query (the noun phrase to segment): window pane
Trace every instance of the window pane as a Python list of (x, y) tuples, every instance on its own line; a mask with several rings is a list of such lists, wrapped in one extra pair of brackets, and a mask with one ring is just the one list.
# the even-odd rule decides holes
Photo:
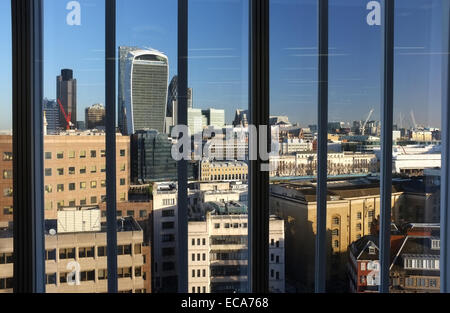
[(279, 142), (279, 150), (274, 150), (270, 158), (270, 211), (271, 217), (269, 221), (269, 287), (272, 292), (314, 292), (314, 286), (316, 218), (317, 128), (317, 1), (288, 1), (270, 0), (270, 7), (270, 116), (272, 139)]
[(391, 281), (390, 292), (440, 292), (440, 270), (439, 266), (440, 248), (440, 194), (442, 89), (442, 64), (443, 56), (448, 57), (449, 51), (443, 51), (443, 19), (449, 19), (448, 15), (442, 14), (446, 0), (425, 1), (421, 0), (411, 1), (400, 0), (396, 2), (395, 19), (395, 53), (393, 157), (393, 175), (392, 188), (400, 191), (392, 196), (392, 219), (395, 224), (391, 232), (391, 255), (399, 255), (392, 261), (390, 273)]
[[(188, 253), (196, 254), (195, 260), (188, 263), (188, 274), (195, 270), (196, 276), (188, 275), (188, 290), (195, 288), (196, 292), (217, 293), (244, 293), (249, 291), (248, 282), (248, 228), (241, 227), (248, 222), (247, 183), (248, 167), (246, 161), (248, 157), (248, 121), (244, 117), (248, 117), (248, 82), (249, 2), (245, 0), (231, 1), (227, 0), (213, 1), (193, 0), (189, 2), (189, 35), (188, 124), (191, 135), (196, 136), (203, 134), (204, 143), (203, 152), (203, 160), (198, 163), (200, 171), (199, 182), (189, 184), (189, 202), (193, 204), (191, 218), (188, 223)], [(215, 227), (211, 228), (205, 225), (230, 223), (234, 228)], [(195, 239), (196, 245), (192, 247), (190, 239)], [(217, 237), (224, 239), (219, 242), (213, 241)], [(216, 208), (215, 213), (206, 214)], [(205, 239), (205, 245), (200, 244)]]
[(0, 293), (5, 292), (12, 293), (14, 272), (13, 261), (13, 168), (13, 163), (12, 110), (12, 69), (11, 44), (12, 40), (11, 27), (11, 1), (2, 1), (0, 4), (0, 44), (2, 47), (0, 54), (0, 68), (2, 69), (0, 73), (0, 109), (2, 113), (0, 117), (0, 176), (0, 207)]
[[(117, 169), (116, 173), (117, 209), (125, 220), (136, 220), (142, 229), (139, 242), (135, 240), (133, 246), (142, 248), (133, 250), (134, 256), (133, 268), (122, 274), (125, 280), (129, 276), (134, 275), (134, 292), (142, 291), (151, 292), (176, 291), (177, 285), (177, 275), (174, 255), (163, 255), (163, 249), (175, 248), (175, 241), (167, 243), (163, 246), (159, 244), (159, 235), (164, 234), (172, 234), (176, 232), (175, 218), (165, 220), (166, 225), (153, 214), (153, 224), (150, 223), (152, 204), (152, 192), (157, 188), (152, 186), (155, 181), (177, 181), (177, 171), (176, 162), (171, 155), (172, 141), (166, 127), (167, 94), (169, 79), (177, 74), (177, 1), (117, 0), (117, 32), (116, 36), (118, 65), (118, 74), (117, 125), (123, 137), (128, 138), (130, 142), (116, 148)], [(164, 267), (163, 263), (167, 259), (173, 263), (173, 267)], [(150, 239), (154, 236), (152, 256), (150, 254)], [(131, 254), (131, 245), (122, 253)], [(176, 191), (167, 197), (176, 199)], [(142, 275), (138, 274), (142, 267)], [(156, 202), (153, 194), (153, 204)], [(154, 207), (155, 212), (159, 207)], [(152, 259), (154, 266), (152, 270)]]
[[(378, 237), (371, 231), (380, 214), (380, 187), (378, 162), (375, 152), (380, 150), (381, 123), (380, 116), (382, 89), (382, 64), (383, 50), (382, 41), (384, 34), (381, 26), (367, 24), (367, 2), (355, 0), (330, 0), (329, 49), (329, 67), (328, 154), (327, 239), (327, 280), (326, 291), (331, 292), (374, 292), (378, 291), (379, 271)], [(367, 267), (365, 271), (357, 270), (362, 263)], [(349, 263), (350, 258), (356, 259), (355, 263)]]
[[(51, 274), (47, 280), (46, 291), (50, 293), (81, 292), (88, 293), (107, 292), (107, 284), (95, 283), (96, 269), (106, 269), (106, 261), (101, 259), (94, 253), (98, 246), (106, 245), (105, 227), (102, 227), (101, 215), (98, 201), (103, 191), (97, 186), (98, 182), (105, 179), (105, 174), (90, 170), (93, 168), (99, 168), (104, 164), (104, 160), (91, 157), (93, 152), (105, 150), (105, 135), (103, 129), (87, 129), (85, 117), (90, 118), (90, 114), (85, 114), (86, 109), (97, 103), (104, 103), (105, 90), (104, 85), (104, 59), (105, 55), (104, 48), (105, 29), (104, 24), (104, 0), (84, 0), (72, 2), (72, 7), (66, 7), (67, 3), (53, 0), (44, 0), (44, 43), (44, 95), (43, 106), (45, 117), (43, 122), (44, 132), (44, 167), (46, 168), (45, 185), (56, 187), (56, 191), (45, 193), (45, 242), (47, 250), (55, 250), (58, 258), (46, 260), (46, 272)], [(69, 274), (75, 269), (76, 275)]]

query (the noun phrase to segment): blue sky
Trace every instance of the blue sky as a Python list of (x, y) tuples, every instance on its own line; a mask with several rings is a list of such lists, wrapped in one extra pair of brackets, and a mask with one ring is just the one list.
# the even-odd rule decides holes
[[(189, 85), (194, 89), (194, 106), (202, 108), (225, 108), (228, 122), (232, 119), (237, 108), (248, 108), (248, 0), (189, 0)], [(371, 107), (375, 109), (374, 118), (378, 118), (381, 98), (382, 34), (380, 27), (366, 25), (366, 0), (330, 0), (330, 76), (329, 119), (348, 121), (365, 119)], [(288, 115), (291, 121), (306, 125), (317, 122), (317, 0), (271, 0), (271, 114)], [(440, 126), (440, 71), (442, 57), (440, 31), (441, 23), (440, 0), (397, 0), (396, 16), (395, 119), (397, 123), (401, 112), (404, 117), (403, 126), (410, 126), (410, 110), (414, 111), (418, 123), (427, 126)], [(67, 26), (66, 21), (66, 0), (44, 0), (45, 12), (44, 53), (44, 96), (55, 99), (56, 77), (62, 68), (72, 68), (78, 81), (78, 120), (84, 120), (84, 108), (94, 103), (104, 102), (104, 0), (81, 0), (81, 26)], [(163, 52), (170, 58), (170, 78), (177, 73), (177, 0), (117, 0), (117, 44), (155, 48)], [(3, 48), (0, 52), (0, 105), (4, 113), (0, 117), (0, 129), (11, 129), (11, 63), (9, 1), (0, 1), (0, 38)]]

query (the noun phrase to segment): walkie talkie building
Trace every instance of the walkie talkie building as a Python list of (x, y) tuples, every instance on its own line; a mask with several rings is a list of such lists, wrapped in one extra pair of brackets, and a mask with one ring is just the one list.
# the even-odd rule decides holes
[(164, 132), (164, 127), (166, 112), (168, 85), (169, 62), (167, 56), (157, 50), (143, 49), (132, 47), (119, 47), (119, 86), (118, 117), (119, 127), (122, 133), (128, 135), (134, 134), (138, 130), (153, 129), (159, 132)]

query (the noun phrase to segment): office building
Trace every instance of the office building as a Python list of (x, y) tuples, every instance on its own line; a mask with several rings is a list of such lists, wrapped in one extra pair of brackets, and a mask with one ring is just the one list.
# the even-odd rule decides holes
[(238, 181), (247, 180), (248, 176), (248, 166), (246, 162), (240, 161), (233, 161), (225, 162), (217, 161), (201, 160), (199, 168), (200, 170), (199, 177), (201, 181)]
[[(327, 192), (327, 219), (326, 223), (328, 259), (334, 269), (333, 274), (341, 275), (346, 272), (348, 246), (364, 236), (372, 234), (373, 226), (377, 225), (380, 212), (380, 192), (379, 177), (363, 177), (329, 178)], [(317, 208), (316, 187), (315, 181), (307, 180), (290, 181), (271, 184), (270, 189), (270, 203), (271, 213), (291, 222), (286, 224), (286, 275), (290, 280), (298, 283), (297, 290), (312, 290), (314, 279), (314, 248), (316, 232), (316, 212)], [(432, 190), (424, 192), (424, 183), (419, 180), (403, 180), (393, 180), (392, 191), (392, 220), (399, 225), (409, 221), (423, 221), (427, 223), (432, 223), (439, 220), (439, 204), (435, 200), (439, 195)], [(344, 285), (339, 285), (343, 278), (328, 276), (328, 280), (333, 282), (333, 290), (348, 287)], [(293, 252), (295, 251), (302, 251), (301, 255)]]
[(177, 243), (178, 234), (177, 221), (177, 213), (178, 209), (177, 200), (178, 198), (177, 187), (175, 183), (154, 183), (153, 187), (153, 269), (152, 273), (153, 287), (153, 292), (177, 292), (177, 261), (176, 251), (178, 250)]
[(132, 137), (131, 135), (131, 177), (133, 182), (144, 183), (159, 181), (176, 180), (178, 175), (177, 170), (177, 163), (172, 156), (172, 141), (166, 134), (155, 131), (156, 130), (137, 131)]
[[(270, 175), (278, 177), (301, 176), (313, 176), (317, 175), (317, 153), (313, 152), (299, 152), (294, 154), (289, 155), (271, 156), (270, 159)], [(378, 171), (378, 163), (375, 154), (371, 154), (347, 152), (340, 153), (328, 153), (328, 175), (366, 174)]]
[[(84, 230), (62, 231), (67, 226), (65, 213), (81, 213), (72, 216), (71, 222), (75, 225), (82, 225), (86, 219), (82, 217), (90, 214), (99, 213), (97, 209), (89, 208), (77, 209), (68, 207), (67, 211), (62, 211), (61, 219), (45, 220), (45, 265), (46, 293), (104, 293), (108, 292), (107, 273), (107, 259), (106, 250), (107, 242), (106, 225), (97, 220), (93, 220), (92, 228)], [(118, 265), (118, 291), (122, 293), (145, 293), (150, 291), (145, 288), (146, 280), (152, 279), (148, 275), (144, 277), (143, 268), (151, 260), (143, 255), (143, 231), (137, 222), (131, 217), (117, 219)], [(13, 250), (13, 235), (12, 228), (0, 229), (0, 281), (0, 293), (11, 293), (14, 272), (12, 256)], [(79, 279), (76, 279), (76, 275), (71, 276), (68, 264), (77, 261), (80, 265)], [(70, 277), (75, 284), (70, 284)]]
[[(233, 201), (229, 202), (207, 202), (200, 205), (194, 210), (188, 223), (188, 293), (239, 293), (248, 292), (248, 210), (246, 205), (239, 202)], [(269, 288), (271, 292), (285, 292), (284, 267), (284, 222), (272, 215), (269, 222), (269, 254), (270, 258), (269, 271)]]
[(132, 135), (138, 130), (151, 129), (161, 132), (165, 132), (165, 121), (167, 107), (169, 62), (167, 56), (156, 50), (146, 49), (142, 49), (131, 47), (119, 47), (119, 89), (118, 93), (119, 101), (118, 115), (119, 127), (123, 134)]
[(77, 80), (73, 78), (73, 70), (69, 69), (63, 69), (60, 76), (57, 76), (56, 99), (60, 101), (65, 113), (60, 110), (59, 120), (60, 122), (60, 127), (63, 129), (67, 129), (68, 125), (67, 121), (69, 120), (70, 127), (76, 127), (77, 123)]
[(202, 110), (202, 115), (206, 117), (206, 124), (207, 126), (211, 126), (215, 128), (223, 128), (225, 125), (225, 110), (221, 109), (214, 109), (210, 108), (208, 109)]
[(0, 225), (7, 226), (9, 222), (13, 222), (13, 160), (12, 139), (12, 135), (0, 135), (0, 175), (1, 173), (0, 182)]
[(106, 112), (104, 107), (103, 104), (93, 104), (93, 105), (85, 109), (85, 126), (87, 129), (104, 128), (106, 124), (104, 123), (106, 122), (105, 117)]
[(284, 139), (282, 143), (281, 144), (281, 154), (285, 155), (298, 152), (302, 152), (311, 151), (313, 150), (313, 143), (302, 139)]
[(60, 117), (60, 109), (58, 104), (56, 100), (52, 100), (44, 99), (43, 101), (43, 105), (44, 115), (46, 120), (47, 126), (46, 124), (47, 134), (50, 135), (54, 135), (58, 134), (59, 130), (61, 130)]
[(198, 133), (203, 131), (204, 128), (208, 125), (208, 121), (206, 116), (204, 115), (203, 114), (201, 109), (189, 108), (188, 109), (188, 125), (191, 136)]
[(244, 110), (238, 109), (237, 111), (236, 109), (235, 117), (232, 124), (233, 124), (234, 127), (244, 127), (244, 128), (248, 127), (249, 121), (250, 115), (249, 117), (249, 112), (248, 110)]

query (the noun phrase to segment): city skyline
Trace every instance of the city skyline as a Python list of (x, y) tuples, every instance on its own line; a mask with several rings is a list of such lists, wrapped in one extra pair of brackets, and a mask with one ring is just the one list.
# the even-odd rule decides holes
[[(189, 85), (195, 92), (194, 107), (226, 109), (226, 123), (231, 123), (236, 109), (248, 109), (248, 44), (247, 1), (224, 1), (211, 3), (198, 0), (190, 2), (190, 60)], [(359, 1), (347, 0), (330, 3), (331, 18), (330, 25), (330, 79), (329, 120), (364, 120), (371, 108), (375, 108), (374, 119), (379, 116), (381, 93), (381, 28), (364, 26), (366, 9)], [(271, 28), (271, 115), (286, 115), (303, 126), (317, 123), (316, 78), (316, 38), (315, 1), (271, 1)], [(396, 82), (394, 122), (398, 124), (400, 113), (406, 117), (412, 109), (415, 113), (419, 125), (440, 127), (440, 120), (430, 112), (440, 107), (440, 71), (441, 45), (438, 31), (441, 19), (439, 14), (440, 2), (420, 0), (423, 5), (421, 9), (409, 8), (407, 1), (397, 1), (398, 23), (404, 27), (397, 27), (396, 40)], [(82, 116), (85, 108), (95, 103), (104, 103), (104, 18), (102, 1), (82, 0), (83, 22), (81, 26), (69, 26), (65, 24), (66, 9), (64, 3), (45, 6), (45, 18), (44, 65), (44, 96), (53, 99), (55, 94), (54, 78), (62, 68), (72, 68), (79, 82), (78, 103), (78, 115)], [(165, 53), (171, 63), (169, 82), (177, 72), (176, 0), (153, 3), (152, 10), (136, 10), (127, 6), (124, 0), (118, 2), (117, 45), (150, 46)], [(5, 106), (6, 114), (0, 118), (1, 129), (11, 129), (11, 114), (10, 41), (0, 54), (1, 66), (6, 69), (0, 76), (0, 105)], [(1, 35), (6, 37), (10, 26), (10, 17), (6, 16), (0, 21)], [(152, 24), (143, 23), (145, 13)], [(141, 6), (147, 6), (146, 1), (142, 1)], [(208, 9), (209, 15), (201, 14)], [(69, 43), (63, 38), (72, 38)], [(193, 35), (201, 32), (202, 36)]]

